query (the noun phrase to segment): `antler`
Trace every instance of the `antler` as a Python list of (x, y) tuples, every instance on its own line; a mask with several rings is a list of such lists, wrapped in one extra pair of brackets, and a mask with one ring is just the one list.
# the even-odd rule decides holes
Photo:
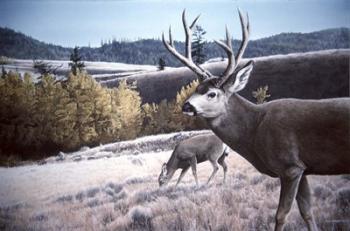
[(236, 56), (234, 57), (232, 46), (232, 38), (229, 33), (227, 27), (226, 28), (226, 41), (224, 42), (215, 40), (215, 41), (218, 45), (224, 49), (227, 54), (228, 58), (228, 64), (220, 80), (216, 85), (219, 88), (227, 81), (234, 72), (241, 59), (246, 48), (249, 40), (250, 29), (248, 13), (246, 17), (246, 21), (240, 9), (238, 9), (238, 11), (240, 19), (242, 31), (242, 42), (240, 47)]
[(183, 25), (185, 32), (186, 37), (185, 46), (186, 44), (185, 51), (186, 57), (181, 54), (175, 49), (174, 42), (172, 38), (171, 29), (171, 27), (169, 27), (169, 41), (168, 43), (165, 39), (164, 32), (162, 35), (162, 40), (165, 46), (170, 53), (171, 53), (179, 60), (185, 65), (190, 68), (193, 72), (195, 72), (200, 79), (203, 80), (207, 79), (212, 77), (212, 75), (207, 71), (198, 65), (197, 65), (192, 61), (191, 48), (192, 29), (195, 25), (200, 16), (199, 14), (194, 20), (188, 28), (188, 26), (186, 20), (185, 11), (184, 9), (182, 16)]

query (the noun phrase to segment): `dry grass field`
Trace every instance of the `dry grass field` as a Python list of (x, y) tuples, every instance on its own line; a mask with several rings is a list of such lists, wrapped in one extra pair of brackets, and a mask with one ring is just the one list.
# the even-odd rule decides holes
[[(201, 231), (207, 230), (220, 231), (243, 230), (272, 230), (274, 226), (274, 216), (277, 206), (280, 186), (279, 180), (262, 175), (236, 153), (231, 152), (227, 158), (229, 168), (227, 183), (222, 185), (223, 175), (222, 168), (209, 186), (204, 184), (213, 169), (209, 163), (200, 164), (197, 171), (201, 185), (197, 189), (190, 170), (178, 188), (174, 187), (179, 171), (167, 187), (159, 188), (157, 179), (162, 164), (171, 156), (171, 150), (160, 150), (130, 154), (109, 156), (99, 148), (98, 154), (104, 158), (94, 158), (78, 161), (49, 162), (43, 165), (34, 164), (12, 168), (0, 168), (0, 230), (40, 230), (44, 231), (57, 230), (119, 230), (123, 231), (136, 230), (162, 231), (167, 230)], [(319, 230), (350, 230), (350, 176), (309, 176), (310, 182), (313, 192), (313, 210)], [(294, 202), (285, 230), (307, 230)]]

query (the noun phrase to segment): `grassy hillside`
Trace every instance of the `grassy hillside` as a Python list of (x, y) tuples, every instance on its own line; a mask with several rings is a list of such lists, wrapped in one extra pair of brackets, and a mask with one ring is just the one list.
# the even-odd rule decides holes
[[(48, 160), (44, 165), (30, 165), (12, 168), (0, 168), (0, 229), (8, 231), (29, 230), (41, 231), (62, 230), (150, 231), (211, 230), (219, 231), (244, 230), (272, 230), (274, 225), (274, 217), (277, 207), (280, 184), (278, 180), (259, 173), (246, 161), (234, 152), (230, 153), (226, 160), (228, 167), (228, 175), (226, 185), (222, 185), (223, 173), (221, 168), (210, 185), (204, 185), (212, 170), (210, 162), (199, 164), (197, 169), (200, 187), (196, 189), (193, 177), (189, 171), (178, 188), (173, 188), (179, 173), (178, 171), (168, 187), (159, 189), (157, 179), (163, 162), (168, 161), (174, 141), (189, 133), (179, 134), (175, 134), (150, 137), (128, 142), (112, 144), (91, 149), (85, 148), (78, 152)], [(309, 176), (313, 199), (313, 210), (317, 224), (321, 231), (336, 230), (349, 230), (350, 189), (349, 178), (344, 176)], [(307, 230), (295, 202), (286, 224), (286, 230)], [(122, 156), (119, 148), (128, 146)], [(80, 156), (84, 158), (73, 160), (69, 157)]]
[[(257, 57), (278, 54), (282, 54), (330, 49), (349, 48), (350, 40), (350, 28), (337, 28), (309, 33), (284, 33), (266, 38), (251, 41), (245, 53), (245, 57)], [(157, 65), (159, 58), (163, 58), (167, 66), (180, 66), (180, 63), (171, 56), (166, 50), (160, 40), (149, 39), (146, 39), (133, 42), (123, 41), (112, 41), (97, 48), (81, 47), (81, 53), (83, 60), (90, 61), (101, 61), (118, 62), (134, 64), (144, 64)], [(44, 43), (23, 34), (7, 28), (0, 28), (0, 56), (4, 56), (21, 59), (45, 59), (68, 60), (72, 49), (50, 44)], [(223, 50), (219, 48), (216, 44), (210, 41), (206, 44), (206, 48), (207, 59), (218, 57), (225, 57)], [(184, 45), (182, 41), (175, 44), (180, 51), (184, 51)], [(237, 49), (239, 45), (239, 40), (234, 40), (234, 48)]]
[[(349, 96), (349, 61), (350, 49), (342, 49), (338, 50), (333, 50), (283, 55), (279, 55), (267, 57), (254, 58), (255, 62), (253, 71), (247, 86), (240, 94), (254, 103), (255, 99), (252, 96), (252, 91), (256, 90), (258, 87), (268, 85), (271, 96), (270, 100), (281, 98), (291, 98), (314, 99), (341, 97)], [(138, 89), (142, 98), (143, 102), (159, 102), (164, 99), (173, 100), (180, 88), (197, 77), (186, 67), (173, 69), (151, 73), (137, 74), (128, 78), (130, 81), (137, 80)], [(219, 62), (202, 65), (216, 76), (222, 73), (226, 66), (226, 62)], [(104, 81), (100, 83), (109, 87), (114, 87), (118, 85), (119, 79)]]

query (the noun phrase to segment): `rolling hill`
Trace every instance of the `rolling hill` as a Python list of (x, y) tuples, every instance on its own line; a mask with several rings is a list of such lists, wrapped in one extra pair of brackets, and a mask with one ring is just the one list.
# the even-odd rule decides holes
[[(331, 49), (349, 48), (350, 40), (350, 28), (336, 28), (309, 33), (284, 33), (261, 39), (251, 41), (245, 53), (245, 57), (258, 57), (279, 54), (283, 54)], [(133, 64), (143, 64), (156, 65), (161, 57), (165, 60), (167, 66), (180, 66), (180, 63), (171, 56), (166, 50), (160, 40), (150, 39), (144, 39), (136, 41), (112, 41), (104, 44), (100, 47), (95, 48), (87, 47), (82, 47), (80, 52), (84, 61), (100, 61), (117, 62)], [(42, 42), (24, 34), (8, 28), (0, 28), (0, 56), (3, 56), (20, 59), (42, 59), (69, 60), (70, 54), (73, 48), (69, 48)], [(212, 42), (206, 42), (206, 49), (207, 59), (225, 56), (223, 52), (217, 45)], [(176, 46), (180, 51), (185, 49), (183, 42), (176, 42)], [(238, 48), (239, 40), (233, 40), (234, 48)]]

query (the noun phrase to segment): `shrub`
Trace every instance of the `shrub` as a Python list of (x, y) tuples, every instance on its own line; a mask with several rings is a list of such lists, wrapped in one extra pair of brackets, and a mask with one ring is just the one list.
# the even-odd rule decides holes
[(90, 188), (92, 189), (88, 189), (86, 192), (87, 197), (93, 197), (101, 190), (98, 188)]
[(0, 56), (0, 65), (5, 65), (10, 63), (11, 61), (8, 57), (4, 56)]
[(194, 80), (189, 84), (181, 88), (176, 97), (173, 101), (162, 100), (159, 104), (146, 104), (142, 106), (143, 116), (143, 128), (142, 133), (145, 135), (161, 133), (165, 133), (185, 130), (192, 129), (196, 128), (196, 129), (205, 127), (204, 122), (199, 118), (194, 118), (183, 115), (182, 110), (182, 106), (187, 99), (195, 90), (199, 83), (198, 80)]
[(267, 93), (268, 89), (268, 86), (263, 86), (265, 87), (260, 87), (255, 91), (252, 92), (253, 97), (256, 98), (257, 102), (257, 104), (261, 104), (266, 102), (266, 99), (270, 97), (270, 96), (272, 96)]
[(328, 188), (321, 185), (317, 185), (316, 187), (315, 185), (313, 192), (314, 192), (314, 196), (319, 199), (324, 200), (326, 200), (332, 193)]
[(152, 213), (150, 209), (144, 207), (139, 206), (132, 208), (129, 213), (129, 215), (131, 222), (130, 226), (135, 229), (152, 230), (152, 222), (151, 224), (152, 218)]
[(339, 209), (345, 214), (349, 214), (350, 212), (350, 188), (344, 188), (339, 190), (338, 191), (336, 197), (336, 203)]

